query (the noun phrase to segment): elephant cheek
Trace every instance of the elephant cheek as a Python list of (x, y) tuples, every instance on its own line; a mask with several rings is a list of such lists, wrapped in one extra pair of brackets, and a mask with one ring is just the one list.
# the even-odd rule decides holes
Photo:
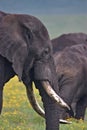
[(35, 80), (44, 80), (45, 81), (46, 80), (50, 82), (52, 81), (52, 77), (51, 68), (50, 69), (49, 65), (42, 63), (36, 63), (34, 69), (34, 76)]

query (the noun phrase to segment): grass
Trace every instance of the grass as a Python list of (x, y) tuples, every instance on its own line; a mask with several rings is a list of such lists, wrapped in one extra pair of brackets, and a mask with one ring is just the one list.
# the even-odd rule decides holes
[[(31, 106), (29, 102), (28, 101), (26, 94), (25, 86), (22, 83), (18, 82), (18, 80), (16, 76), (15, 78), (13, 78), (10, 82), (5, 85), (4, 90), (4, 100), (2, 113), (0, 117), (0, 130), (39, 130), (43, 129), (45, 124), (44, 123), (44, 119), (37, 115), (36, 111), (35, 113)], [(37, 100), (39, 101), (40, 99), (38, 95), (38, 91), (36, 89), (35, 92), (37, 95)]]
[[(26, 94), (26, 91), (24, 85), (18, 81), (17, 77), (15, 77), (11, 80), (5, 85), (4, 90), (4, 100), (2, 113), (0, 117), (0, 130), (44, 130), (45, 128), (45, 120), (38, 115), (32, 108), (29, 102), (28, 101)], [(84, 122), (81, 120), (79, 121), (71, 119), (73, 123), (69, 125), (60, 125), (60, 130), (87, 130), (87, 115), (86, 117), (86, 121)], [(37, 90), (36, 89), (34, 90), (38, 101), (41, 103), (40, 98), (40, 97)]]

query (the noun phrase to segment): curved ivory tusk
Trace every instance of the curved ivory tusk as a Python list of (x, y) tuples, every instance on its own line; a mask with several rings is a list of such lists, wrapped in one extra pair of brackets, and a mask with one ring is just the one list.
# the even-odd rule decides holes
[[(34, 95), (32, 85), (29, 86), (31, 87), (26, 87), (27, 95), (30, 103), (33, 108), (41, 117), (45, 118), (45, 113), (43, 109), (41, 108), (36, 99)], [(62, 122), (64, 125), (64, 123), (68, 124), (72, 123), (61, 119), (59, 120), (61, 124)]]
[(64, 102), (62, 98), (60, 98), (52, 88), (49, 83), (48, 81), (41, 81), (42, 85), (44, 88), (46, 92), (52, 99), (56, 101), (56, 103), (57, 103), (63, 107), (65, 107), (69, 109), (70, 111), (70, 107)]
[(65, 120), (61, 119), (59, 119), (59, 122), (62, 124), (72, 124), (72, 122), (70, 121)]
[(35, 111), (41, 116), (45, 118), (45, 113), (43, 109), (41, 108), (36, 100), (34, 95), (32, 86), (28, 87), (26, 87), (27, 95), (30, 102), (30, 103)]

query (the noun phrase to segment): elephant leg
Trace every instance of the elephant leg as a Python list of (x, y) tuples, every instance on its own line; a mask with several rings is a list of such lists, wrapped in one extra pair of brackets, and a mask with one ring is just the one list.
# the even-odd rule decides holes
[(73, 119), (76, 113), (76, 107), (77, 101), (74, 102), (72, 102), (71, 107), (73, 111), (74, 115), (73, 116)]
[(66, 117), (69, 118), (74, 118), (75, 117), (76, 109), (76, 102), (72, 102), (71, 107), (70, 105), (71, 109), (66, 111), (66, 115), (67, 113)]
[(83, 119), (84, 120), (86, 108), (87, 106), (87, 96), (82, 97), (77, 103), (76, 108), (76, 113), (75, 118), (78, 119)]
[(65, 117), (68, 118), (73, 118), (74, 116), (74, 112), (71, 106), (70, 107), (71, 109), (70, 110), (66, 110), (66, 112), (65, 115), (66, 113)]
[[(64, 76), (61, 80), (59, 84), (60, 89), (59, 92), (61, 98), (62, 98), (70, 107), (73, 100), (75, 92), (78, 90), (78, 81), (77, 76), (75, 77), (68, 77)], [(68, 117), (66, 113), (67, 111), (67, 109), (61, 108), (60, 109), (60, 115), (59, 113), (60, 119), (65, 119), (69, 117), (69, 113), (72, 115), (70, 116), (74, 116), (74, 114), (72, 110), (70, 111), (68, 111)]]

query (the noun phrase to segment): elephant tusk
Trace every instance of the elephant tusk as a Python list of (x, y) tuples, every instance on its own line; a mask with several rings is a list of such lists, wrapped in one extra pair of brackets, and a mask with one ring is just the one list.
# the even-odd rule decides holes
[(59, 119), (59, 122), (62, 124), (72, 124), (72, 122), (70, 121), (65, 120), (61, 119)]
[(62, 98), (60, 98), (52, 88), (49, 83), (48, 81), (41, 81), (42, 84), (44, 89), (46, 92), (52, 99), (56, 101), (56, 103), (63, 107), (65, 107), (69, 109), (70, 111), (70, 107), (64, 102)]
[[(41, 117), (45, 118), (45, 113), (43, 109), (41, 108), (36, 99), (33, 92), (33, 89), (32, 84), (30, 87), (26, 87), (27, 95), (30, 103), (33, 108)], [(73, 123), (65, 120), (60, 119), (59, 122), (64, 124), (68, 124)], [(48, 82), (48, 84), (49, 84), (49, 83)], [(46, 84), (45, 83), (45, 85), (46, 85)], [(59, 97), (59, 96), (58, 95), (58, 97)]]
[(35, 98), (33, 91), (33, 89), (30, 85), (30, 87), (26, 87), (26, 90), (29, 101), (34, 110), (41, 116), (44, 118), (45, 118), (45, 112), (44, 111), (40, 106)]

